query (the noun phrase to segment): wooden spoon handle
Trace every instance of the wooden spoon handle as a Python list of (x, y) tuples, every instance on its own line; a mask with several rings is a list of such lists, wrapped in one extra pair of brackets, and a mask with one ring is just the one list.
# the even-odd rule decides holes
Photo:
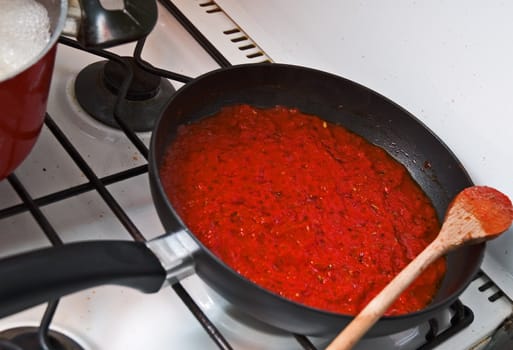
[(445, 253), (447, 247), (436, 239), (413, 260), (374, 298), (367, 305), (337, 337), (331, 343), (326, 350), (344, 350), (351, 349), (359, 340), (374, 324), (379, 319), (406, 288), (435, 260)]
[(449, 207), (442, 227), (436, 239), (401, 271), (356, 317), (334, 340), (327, 348), (327, 350), (342, 350), (351, 349), (366, 332), (379, 319), (406, 288), (435, 260), (445, 253), (463, 244), (475, 243), (496, 237), (511, 226), (513, 219), (513, 205), (507, 196), (492, 188), (484, 186), (473, 186), (465, 189), (457, 195)]

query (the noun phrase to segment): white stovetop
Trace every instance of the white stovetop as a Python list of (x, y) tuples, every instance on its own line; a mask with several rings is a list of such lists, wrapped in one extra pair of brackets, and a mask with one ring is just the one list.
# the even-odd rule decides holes
[[(251, 62), (222, 32), (237, 24), (275, 61), (305, 65), (333, 72), (361, 83), (392, 99), (420, 118), (449, 145), (463, 162), (476, 182), (497, 187), (511, 196), (513, 191), (509, 150), (513, 148), (508, 119), (513, 107), (508, 95), (513, 89), (513, 72), (507, 65), (513, 61), (513, 50), (507, 33), (513, 33), (512, 8), (508, 3), (490, 2), (482, 9), (475, 3), (443, 3), (399, 1), (388, 7), (379, 1), (322, 1), (318, 1), (217, 0), (232, 21), (223, 13), (206, 14), (201, 0), (175, 0), (181, 10), (191, 14), (194, 23), (210, 37), (234, 63)], [(167, 349), (171, 347), (196, 350), (217, 348), (169, 287), (150, 297), (121, 287), (99, 287), (63, 298), (52, 327), (75, 335), (89, 349)], [(74, 101), (62, 92), (70, 91), (75, 74), (86, 64), (96, 61), (95, 57), (60, 46), (48, 110), (88, 160), (94, 159), (94, 170), (102, 176), (145, 162), (121, 134), (88, 122)], [(96, 194), (92, 193), (42, 208), (65, 242), (84, 239), (131, 239)], [(194, 77), (218, 66), (188, 36), (178, 23), (161, 12), (161, 21), (151, 35), (143, 56), (154, 65)], [(16, 173), (35, 198), (86, 181), (45, 129), (35, 149)], [(212, 302), (220, 298), (193, 275), (184, 282), (185, 287), (236, 349), (297, 349), (299, 344), (289, 335), (268, 328), (265, 334), (237, 323)], [(146, 174), (108, 187), (147, 238), (160, 234), (162, 230), (151, 201)], [(1, 220), (2, 242), (1, 256), (48, 244), (28, 213)], [(510, 312), (510, 303), (500, 298), (498, 303), (486, 304), (485, 315), (464, 337), (467, 345), (489, 332)], [(504, 267), (513, 272), (513, 263), (502, 248), (513, 243), (510, 235), (491, 246), (484, 267), (499, 263), (487, 272), (493, 275)], [(18, 325), (37, 324), (44, 307), (37, 307), (0, 320), (0, 330)], [(0, 206), (5, 207), (20, 202), (5, 181), (0, 183)], [(479, 279), (464, 296), (464, 302), (485, 299), (497, 289), (478, 292)], [(496, 278), (507, 288), (511, 283), (511, 274), (507, 272)], [(465, 348), (456, 340), (443, 348)], [(115, 50), (128, 55), (132, 46), (125, 46)], [(194, 11), (203, 13), (195, 19)], [(150, 134), (141, 137), (147, 142)]]

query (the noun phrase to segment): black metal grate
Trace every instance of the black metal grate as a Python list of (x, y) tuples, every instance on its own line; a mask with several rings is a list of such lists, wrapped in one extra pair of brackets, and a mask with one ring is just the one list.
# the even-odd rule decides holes
[[(87, 178), (88, 182), (59, 191), (37, 198), (32, 198), (15, 174), (8, 176), (8, 181), (18, 195), (22, 199), (22, 203), (0, 210), (0, 220), (24, 212), (29, 211), (35, 219), (50, 242), (54, 245), (64, 244), (58, 234), (47, 219), (40, 208), (90, 191), (96, 191), (135, 241), (145, 241), (145, 238), (121, 206), (110, 193), (106, 186), (126, 180), (146, 173), (148, 169), (147, 165), (138, 166), (104, 177), (98, 177), (84, 158), (80, 154), (70, 140), (48, 113), (44, 123), (55, 138)], [(458, 301), (452, 307), (454, 315), (451, 321), (451, 327), (439, 334), (436, 320), (430, 321), (430, 329), (426, 337), (426, 343), (420, 349), (424, 350), (433, 348), (448, 337), (469, 325), (473, 319), (472, 311)], [(220, 349), (232, 349), (232, 347), (211, 321), (207, 317), (181, 284), (177, 283), (171, 287), (200, 323), (210, 337)], [(169, 11), (198, 42), (213, 59), (222, 67), (230, 66), (230, 62), (217, 50), (177, 8), (170, 0), (159, 0), (163, 7)], [(134, 56), (138, 64), (148, 72), (183, 83), (188, 83), (192, 78), (176, 73), (160, 69), (143, 60), (141, 56), (145, 40), (138, 41), (134, 52)], [(115, 118), (128, 139), (132, 142), (143, 157), (148, 158), (148, 149), (136, 133), (126, 126), (115, 107)], [(124, 64), (118, 55), (103, 50), (85, 50), (77, 42), (61, 36), (59, 43), (100, 56)], [(59, 301), (51, 301), (48, 306), (40, 326), (40, 336), (42, 348), (48, 348), (44, 346), (45, 334), (48, 330)], [(303, 349), (312, 350), (317, 349), (305, 335), (293, 334), (294, 338)], [(130, 67), (126, 65), (127, 75), (120, 92), (118, 103), (125, 96), (133, 75)]]

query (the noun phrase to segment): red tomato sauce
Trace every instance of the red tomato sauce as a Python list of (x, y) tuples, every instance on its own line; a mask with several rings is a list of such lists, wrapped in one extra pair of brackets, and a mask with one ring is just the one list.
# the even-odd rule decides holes
[[(253, 282), (284, 297), (312, 307), (344, 314), (355, 314), (409, 262), (435, 238), (439, 229), (439, 223), (430, 201), (402, 165), (393, 159), (382, 149), (343, 128), (297, 110), (281, 107), (259, 109), (246, 105), (224, 107), (218, 114), (179, 128), (177, 138), (170, 146), (161, 169), (161, 176), (166, 192), (179, 215), (200, 241), (229, 266)], [(424, 308), (432, 299), (445, 272), (445, 259), (440, 259), (426, 270), (401, 296), (388, 311), (388, 315), (407, 313)]]

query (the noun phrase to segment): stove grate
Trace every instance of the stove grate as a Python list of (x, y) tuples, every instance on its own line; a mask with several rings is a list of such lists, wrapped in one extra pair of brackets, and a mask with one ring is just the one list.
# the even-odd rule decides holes
[(430, 328), (425, 337), (427, 342), (416, 350), (430, 350), (441, 344), (448, 339), (471, 324), (474, 319), (474, 315), (471, 309), (463, 304), (461, 301), (458, 300), (449, 307), (454, 313), (450, 321), (450, 327), (439, 334), (438, 323), (435, 319), (429, 321)]

